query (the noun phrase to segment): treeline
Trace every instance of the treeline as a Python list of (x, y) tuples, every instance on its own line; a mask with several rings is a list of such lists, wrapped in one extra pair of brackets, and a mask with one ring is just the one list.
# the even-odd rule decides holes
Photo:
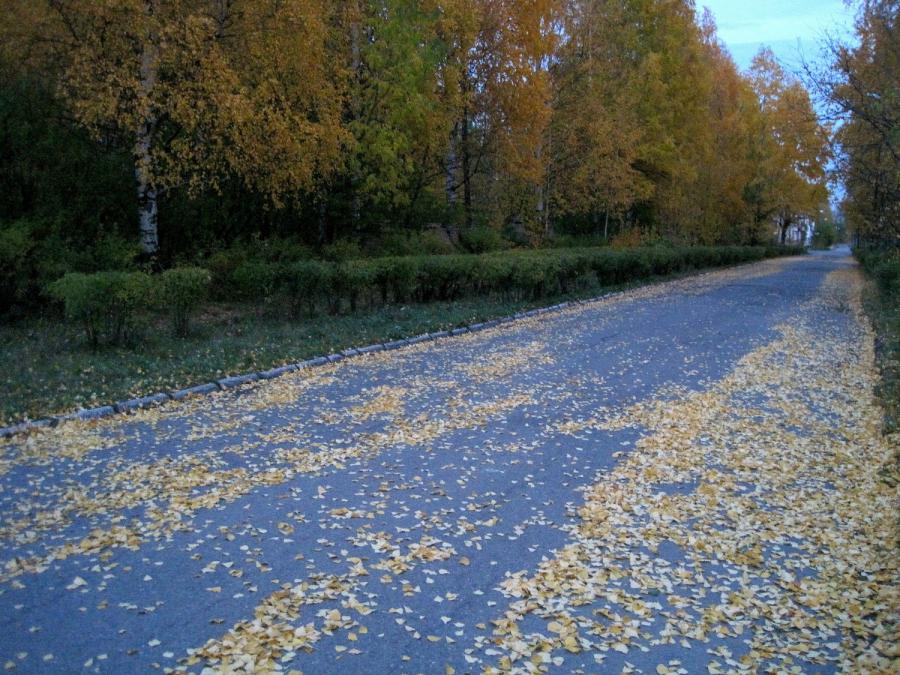
[(343, 259), (368, 254), (432, 253), (591, 240), (635, 244), (664, 239), (675, 243), (760, 244), (817, 212), (827, 201), (824, 180), (827, 140), (804, 87), (763, 50), (747, 74), (740, 73), (718, 39), (710, 15), (697, 16), (691, 0), (218, 0), (89, 2), (84, 0), (6, 0), (0, 18), (0, 279), (7, 304), (69, 271), (127, 268), (138, 246), (159, 265), (202, 264), (224, 249), (268, 242), (300, 259), (314, 254)]
[(870, 247), (896, 249), (900, 246), (900, 36), (897, 29), (900, 4), (897, 0), (865, 0), (860, 3), (855, 29), (855, 40), (851, 45), (834, 38), (826, 39), (826, 49), (831, 62), (826, 69), (807, 68), (807, 78), (837, 124), (834, 140), (837, 146), (837, 173), (846, 189), (842, 208), (848, 225), (856, 235), (856, 244)]

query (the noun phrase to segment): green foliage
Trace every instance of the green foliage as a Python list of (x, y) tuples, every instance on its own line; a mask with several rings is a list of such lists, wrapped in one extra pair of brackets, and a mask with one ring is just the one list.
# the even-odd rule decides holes
[(816, 249), (827, 249), (838, 242), (838, 231), (834, 223), (826, 220), (817, 223), (812, 238), (812, 247)]
[(7, 309), (17, 302), (21, 302), (27, 297), (28, 285), (28, 274), (26, 270), (26, 266), (33, 243), (30, 238), (28, 228), (22, 223), (14, 223), (12, 226), (0, 229), (0, 310)]
[(196, 267), (183, 267), (168, 270), (163, 273), (160, 278), (162, 289), (162, 300), (171, 313), (174, 332), (179, 336), (186, 336), (188, 332), (190, 315), (208, 298), (211, 279), (210, 271)]
[(376, 267), (368, 261), (360, 260), (350, 260), (338, 265), (332, 276), (332, 290), (338, 303), (344, 298), (348, 301), (351, 312), (357, 312), (360, 298), (369, 294), (373, 288), (376, 276)]
[(417, 268), (414, 258), (406, 257), (392, 257), (373, 261), (375, 272), (374, 280), (380, 292), (382, 301), (385, 305), (391, 300), (396, 303), (406, 302), (411, 296), (416, 286)]
[(854, 252), (866, 272), (876, 283), (883, 294), (900, 297), (900, 251), (894, 250), (881, 250), (873, 248), (858, 248)]
[(91, 272), (103, 270), (125, 270), (134, 269), (133, 262), (137, 248), (136, 244), (114, 234), (99, 233), (91, 245), (82, 245), (49, 229), (45, 222), (21, 219), (5, 225), (0, 223), (0, 315), (15, 308), (17, 312), (36, 307), (46, 299), (42, 292), (47, 285), (67, 272)]
[(558, 293), (570, 293), (592, 284), (610, 285), (628, 283), (654, 276), (663, 276), (684, 271), (759, 260), (768, 256), (800, 253), (802, 249), (786, 247), (702, 246), (671, 248), (657, 246), (615, 250), (609, 248), (555, 249), (476, 254), (399, 256), (375, 259), (360, 259), (337, 262), (309, 260), (286, 264), (252, 261), (236, 269), (234, 284), (242, 289), (241, 298), (270, 302), (279, 292), (288, 299), (291, 314), (296, 316), (304, 306), (311, 316), (320, 305), (335, 314), (347, 305), (352, 313), (358, 310), (361, 300), (379, 300), (381, 304), (402, 303), (412, 300), (425, 303), (488, 295), (519, 299), (536, 299)]
[(45, 224), (46, 228), (84, 245), (91, 245), (99, 234), (109, 234), (110, 224), (121, 224), (130, 234), (136, 200), (132, 186), (133, 174), (130, 153), (113, 145), (100, 145), (85, 131), (69, 124), (63, 109), (54, 98), (53, 89), (43, 82), (27, 77), (16, 79), (4, 77), (0, 82), (0, 180), (0, 222), (9, 222), (24, 218)]
[(81, 324), (90, 345), (95, 349), (104, 341), (113, 344), (133, 343), (138, 336), (140, 313), (152, 304), (152, 281), (148, 274), (137, 272), (120, 272), (112, 271), (89, 274), (68, 273), (47, 288), (50, 296), (63, 303), (66, 317)]
[(373, 249), (373, 255), (380, 257), (406, 256), (427, 254), (432, 255), (451, 254), (457, 251), (449, 239), (433, 229), (417, 232), (389, 229), (382, 233)]
[(878, 393), (884, 412), (884, 433), (894, 433), (900, 429), (900, 251), (894, 249), (856, 248), (854, 253), (866, 273), (874, 282), (866, 287), (863, 297), (863, 304), (876, 332), (876, 361), (881, 374)]
[[(242, 263), (234, 269), (230, 282), (236, 293), (236, 298), (247, 300), (254, 300), (264, 303), (271, 303), (277, 287), (279, 276), (279, 264), (269, 263), (257, 260), (252, 260)], [(227, 270), (227, 265), (222, 266)]]
[(278, 275), (279, 286), (288, 297), (292, 315), (297, 316), (305, 305), (310, 315), (314, 314), (318, 301), (330, 299), (330, 295), (335, 275), (335, 264), (331, 263), (310, 260), (291, 263), (281, 268)]
[(362, 253), (359, 244), (355, 241), (347, 239), (341, 239), (322, 247), (321, 254), (326, 260), (338, 262), (362, 257)]
[(235, 275), (237, 271), (247, 260), (246, 253), (241, 249), (234, 247), (218, 251), (202, 262), (203, 267), (209, 270), (212, 278), (211, 296), (218, 300), (238, 299), (245, 294), (256, 297), (252, 291), (248, 293), (249, 289), (242, 284), (247, 283), (252, 289), (254, 285), (243, 275), (247, 274), (243, 271), (240, 276)]
[(460, 236), (460, 241), (465, 250), (471, 253), (484, 253), (508, 248), (508, 244), (504, 239), (499, 231), (494, 228), (488, 227), (475, 227), (465, 231)]
[(416, 285), (420, 302), (428, 302), (438, 300), (452, 300), (458, 297), (471, 286), (471, 282), (475, 260), (471, 256), (456, 255), (452, 256), (423, 256), (413, 259), (417, 268), (416, 277)]

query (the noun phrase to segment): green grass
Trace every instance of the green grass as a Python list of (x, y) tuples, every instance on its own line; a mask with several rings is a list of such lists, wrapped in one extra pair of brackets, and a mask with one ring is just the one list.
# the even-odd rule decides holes
[(882, 289), (870, 279), (866, 284), (863, 295), (863, 304), (876, 332), (876, 360), (881, 376), (878, 393), (884, 412), (884, 432), (888, 434), (900, 431), (900, 299), (896, 294)]
[(552, 305), (564, 300), (593, 297), (606, 292), (703, 273), (703, 269), (612, 287), (591, 283), (570, 294), (547, 297), (534, 301), (512, 301), (495, 298), (481, 298), (424, 304), (390, 305), (342, 316), (323, 315), (293, 320), (248, 304), (210, 304), (191, 322), (191, 331), (185, 339), (173, 336), (168, 320), (159, 317), (136, 348), (106, 346), (92, 352), (79, 325), (67, 324), (57, 315), (27, 318), (11, 324), (0, 325), (0, 366), (3, 394), (0, 404), (0, 426), (66, 412), (78, 408), (110, 404), (123, 399), (186, 387), (234, 374), (262, 370), (357, 346), (412, 336), (506, 316), (535, 307)]
[[(294, 321), (273, 317), (246, 305), (211, 304), (192, 324), (190, 336), (177, 339), (165, 320), (155, 324), (138, 348), (106, 347), (91, 351), (80, 328), (63, 322), (56, 316), (26, 319), (0, 328), (0, 370), (3, 374), (0, 425), (15, 423), (26, 417), (33, 419), (77, 408), (108, 404), (122, 399), (189, 386), (236, 373), (265, 369), (348, 348), (430, 332), (504, 316), (532, 307), (552, 304), (560, 299), (550, 298), (535, 302), (509, 302), (487, 299), (387, 307), (346, 316), (322, 316)], [(596, 295), (600, 289), (584, 289), (583, 296)]]

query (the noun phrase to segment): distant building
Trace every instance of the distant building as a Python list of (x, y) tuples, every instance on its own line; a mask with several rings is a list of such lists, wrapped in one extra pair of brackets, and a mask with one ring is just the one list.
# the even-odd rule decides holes
[[(785, 244), (796, 245), (810, 246), (815, 229), (815, 221), (811, 218), (807, 216), (801, 216), (788, 227), (785, 236)], [(776, 240), (781, 236), (780, 227), (776, 225), (775, 232)]]

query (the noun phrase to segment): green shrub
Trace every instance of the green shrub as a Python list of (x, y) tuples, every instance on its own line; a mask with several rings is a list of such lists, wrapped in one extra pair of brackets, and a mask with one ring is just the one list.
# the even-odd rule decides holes
[(374, 269), (374, 281), (380, 292), (382, 301), (385, 305), (390, 301), (401, 303), (410, 299), (415, 291), (416, 287), (419, 257), (390, 257), (372, 261)]
[(429, 229), (415, 234), (411, 238), (413, 248), (411, 252), (414, 255), (424, 254), (425, 255), (447, 255), (455, 253), (457, 250), (446, 234), (441, 231), (434, 229)]
[(514, 260), (507, 256), (481, 256), (473, 272), (473, 281), (475, 292), (482, 294), (500, 293), (506, 295), (512, 290), (512, 283), (515, 265)]
[(548, 278), (550, 271), (550, 260), (531, 256), (523, 257), (516, 260), (512, 273), (512, 283), (516, 291), (523, 296), (532, 299), (536, 299), (543, 295), (547, 287)]
[(292, 316), (298, 316), (304, 304), (310, 314), (314, 313), (318, 301), (330, 299), (334, 278), (334, 263), (308, 260), (291, 263), (281, 268), (279, 285), (289, 299)]
[(19, 222), (0, 229), (0, 313), (7, 311), (14, 304), (26, 300), (29, 290), (30, 272), (28, 268), (29, 254), (33, 245), (27, 224)]
[(397, 229), (391, 229), (386, 231), (380, 236), (374, 249), (378, 257), (392, 257), (426, 255), (444, 255), (454, 253), (456, 249), (447, 237), (434, 229), (427, 229), (423, 231), (412, 231)]
[(297, 239), (291, 238), (272, 237), (267, 239), (255, 239), (251, 249), (253, 258), (268, 262), (291, 262), (312, 259), (313, 253), (310, 248)]
[(236, 272), (247, 260), (246, 254), (243, 250), (235, 249), (227, 249), (215, 253), (203, 262), (203, 266), (210, 271), (212, 281), (211, 288), (212, 295), (215, 299), (228, 301), (244, 295), (249, 289), (241, 286), (249, 281), (242, 274), (237, 276)]
[(355, 241), (344, 239), (340, 239), (323, 247), (321, 251), (322, 257), (329, 261), (336, 262), (360, 258), (362, 254), (359, 244)]
[(423, 255), (330, 261), (302, 260), (285, 264), (253, 260), (245, 262), (235, 270), (232, 283), (246, 299), (268, 301), (279, 291), (288, 298), (293, 316), (305, 308), (311, 314), (324, 305), (334, 314), (344, 310), (357, 311), (362, 303), (379, 299), (382, 304), (407, 302), (414, 299), (420, 302), (447, 301), (480, 295), (497, 294), (510, 298), (536, 299), (557, 293), (571, 293), (590, 284), (613, 285), (633, 282), (656, 275), (663, 276), (687, 270), (756, 260), (768, 255), (782, 255), (799, 249), (734, 246), (674, 246), (656, 245), (625, 249), (605, 247), (503, 251), (475, 254)]
[(900, 256), (894, 255), (882, 255), (877, 258), (874, 263), (870, 264), (872, 275), (881, 290), (885, 293), (891, 294), (896, 293), (900, 293)]
[(508, 247), (507, 243), (504, 239), (499, 231), (491, 227), (483, 226), (473, 228), (465, 231), (460, 234), (460, 242), (465, 250), (471, 253), (483, 253), (501, 250)]
[(90, 274), (78, 273), (68, 273), (47, 288), (50, 296), (62, 302), (66, 317), (82, 324), (89, 344), (96, 349), (104, 340), (112, 344), (131, 343), (138, 337), (138, 323), (141, 311), (147, 309), (152, 303), (152, 281), (148, 274), (137, 272), (125, 272), (109, 271)]
[(180, 336), (186, 336), (188, 332), (190, 314), (208, 298), (211, 279), (210, 271), (197, 267), (184, 267), (167, 270), (161, 276), (162, 300), (171, 313), (174, 332)]
[(371, 262), (364, 260), (351, 260), (340, 264), (335, 270), (332, 279), (332, 291), (338, 300), (347, 299), (352, 313), (357, 310), (360, 298), (368, 296), (373, 288), (376, 276), (376, 267)]
[(231, 281), (231, 285), (234, 290), (234, 297), (224, 299), (232, 299), (236, 297), (245, 300), (259, 302), (268, 304), (272, 301), (278, 284), (280, 265), (256, 260), (241, 263), (234, 271)]
[(456, 299), (472, 286), (477, 257), (465, 255), (448, 255), (446, 256), (423, 256), (417, 262), (417, 288), (420, 300), (426, 302), (437, 300), (443, 301)]

